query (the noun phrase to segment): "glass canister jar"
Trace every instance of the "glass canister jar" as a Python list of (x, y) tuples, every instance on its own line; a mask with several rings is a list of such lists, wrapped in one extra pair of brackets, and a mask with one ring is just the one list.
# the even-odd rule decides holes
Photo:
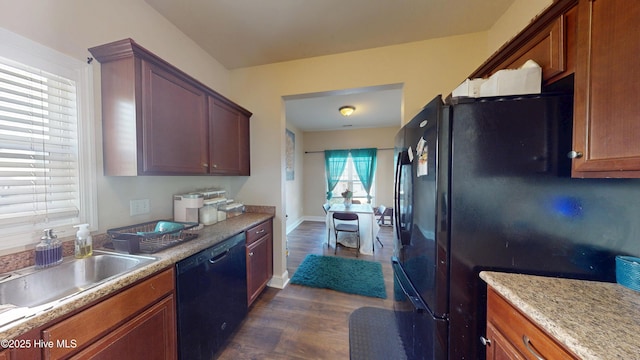
[(218, 210), (220, 205), (226, 204), (226, 199), (220, 198), (212, 198), (214, 199), (204, 200), (202, 209), (200, 207), (199, 219), (200, 223), (206, 225), (210, 225), (214, 224), (218, 222)]
[(219, 211), (221, 211), (226, 214), (224, 215), (225, 219), (227, 219), (232, 218), (241, 214), (244, 212), (244, 205), (240, 203), (229, 203), (225, 205), (222, 205), (219, 209)]

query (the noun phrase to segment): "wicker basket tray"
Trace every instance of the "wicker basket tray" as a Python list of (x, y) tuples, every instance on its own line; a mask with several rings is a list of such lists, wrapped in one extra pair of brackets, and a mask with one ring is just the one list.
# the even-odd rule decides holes
[[(124, 252), (132, 254), (139, 253), (143, 253), (148, 254), (157, 252), (179, 244), (193, 239), (198, 236), (193, 229), (200, 224), (196, 223), (186, 222), (179, 222), (164, 220), (157, 220), (139, 224), (106, 230), (111, 239), (113, 249), (120, 252)], [(155, 231), (157, 224), (162, 221), (181, 224), (185, 227), (177, 230), (158, 232)], [(109, 247), (108, 243), (105, 247)]]

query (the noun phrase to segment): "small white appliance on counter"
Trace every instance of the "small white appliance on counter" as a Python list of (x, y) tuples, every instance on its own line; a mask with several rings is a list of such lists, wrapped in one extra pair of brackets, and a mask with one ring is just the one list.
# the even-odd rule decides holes
[(199, 209), (203, 206), (204, 196), (199, 193), (191, 193), (187, 194), (179, 195), (174, 195), (174, 220), (182, 222), (192, 222), (199, 223)]

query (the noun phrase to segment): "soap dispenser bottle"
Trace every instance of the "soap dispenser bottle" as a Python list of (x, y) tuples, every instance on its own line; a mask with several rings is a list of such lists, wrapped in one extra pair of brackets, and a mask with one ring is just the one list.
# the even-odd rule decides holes
[(78, 228), (76, 236), (74, 251), (75, 257), (79, 259), (88, 257), (92, 255), (92, 238), (90, 232), (88, 228), (90, 224), (81, 224), (73, 227)]
[(56, 235), (53, 233), (53, 229), (46, 229), (43, 236), (41, 238), (41, 242), (36, 246), (35, 253), (35, 268), (38, 269), (44, 268), (60, 264), (63, 260), (62, 243), (58, 240)]

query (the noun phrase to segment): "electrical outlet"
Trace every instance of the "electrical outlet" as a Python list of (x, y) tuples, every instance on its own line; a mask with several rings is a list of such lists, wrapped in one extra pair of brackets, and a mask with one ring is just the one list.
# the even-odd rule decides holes
[(130, 216), (141, 215), (150, 213), (149, 199), (139, 199), (137, 200), (130, 200)]

